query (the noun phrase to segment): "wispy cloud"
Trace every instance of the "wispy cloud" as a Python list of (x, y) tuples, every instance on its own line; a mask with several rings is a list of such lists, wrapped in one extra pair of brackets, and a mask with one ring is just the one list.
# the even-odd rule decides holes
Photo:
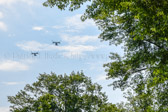
[(2, 12), (0, 12), (0, 18), (1, 20), (4, 16)]
[(6, 60), (1, 62), (0, 63), (0, 71), (21, 71), (28, 70), (29, 69), (28, 65), (27, 65), (22, 62), (14, 61), (10, 60)]
[(77, 52), (89, 51), (93, 51), (97, 48), (96, 47), (87, 45), (70, 45), (68, 46), (62, 46), (58, 47), (59, 50), (63, 50), (72, 52), (79, 51)]
[(36, 26), (31, 29), (38, 31), (44, 30), (44, 27), (40, 26)]
[(93, 46), (79, 45), (72, 45), (70, 46), (64, 46), (59, 49), (60, 50), (65, 51), (67, 52), (63, 52), (63, 54), (65, 57), (69, 57), (70, 58), (74, 56), (78, 56), (85, 55), (85, 53), (83, 52), (93, 51), (97, 49), (97, 47)]
[(65, 21), (65, 25), (72, 30), (73, 28), (73, 31), (78, 31), (87, 27), (93, 26), (91, 27), (95, 26), (95, 24), (93, 20), (87, 20), (84, 22), (82, 22), (80, 18), (82, 15), (83, 14), (78, 14), (76, 15), (71, 17), (67, 17)]
[(38, 42), (34, 41), (25, 41), (27, 42), (22, 42), (15, 44), (23, 50), (28, 51), (41, 51), (50, 50), (54, 50), (55, 48), (55, 46), (47, 44), (42, 44)]
[[(0, 30), (5, 31), (7, 31), (7, 26), (4, 22), (0, 21)], [(4, 16), (2, 12), (0, 12), (0, 18), (1, 20)]]
[(97, 82), (106, 80), (107, 78), (107, 76), (105, 75), (98, 75), (98, 76), (95, 81)]
[(27, 41), (29, 42), (24, 42), (16, 44), (17, 46), (26, 51), (46, 51), (57, 50), (62, 51), (64, 56), (75, 55), (77, 54), (80, 55), (84, 54), (84, 52), (91, 51), (93, 51), (97, 49), (98, 47), (93, 46), (89, 45), (72, 45), (60, 46), (56, 46), (48, 44), (44, 44), (34, 41)]
[(19, 2), (25, 3), (29, 5), (31, 5), (35, 3), (35, 1), (33, 0), (0, 0), (0, 5), (5, 5), (3, 6), (8, 5), (6, 6), (11, 5), (17, 3), (21, 3)]
[(61, 25), (55, 25), (50, 28), (59, 29), (65, 29), (62, 31), (69, 32), (79, 32), (88, 27), (95, 27), (96, 26), (93, 20), (87, 20), (83, 22), (82, 22), (80, 18), (82, 15), (83, 14), (79, 14), (65, 18), (65, 20), (63, 24)]
[(98, 36), (91, 36), (87, 35), (83, 36), (72, 36), (64, 34), (65, 35), (61, 35), (61, 37), (62, 39), (70, 44), (83, 44), (87, 42), (98, 40)]
[(10, 111), (9, 107), (0, 107), (0, 112), (10, 112), (9, 109)]
[(56, 26), (52, 26), (52, 28), (57, 29), (67, 28), (65, 27), (67, 26), (63, 26), (55, 25)]
[(45, 26), (36, 26), (31, 29), (40, 31), (42, 30), (44, 31), (48, 29), (49, 28), (58, 29), (64, 32), (71, 33), (75, 32), (79, 32), (86, 28), (91, 27), (95, 27), (96, 25), (94, 21), (90, 19), (83, 22), (82, 22), (80, 18), (82, 15), (83, 14), (76, 14), (78, 15), (70, 16), (71, 17), (66, 17), (64, 21), (61, 25), (47, 26), (43, 25)]
[(0, 21), (0, 30), (5, 31), (7, 31), (7, 26), (4, 22)]
[(24, 82), (2, 82), (2, 84), (9, 86), (17, 85), (24, 84)]

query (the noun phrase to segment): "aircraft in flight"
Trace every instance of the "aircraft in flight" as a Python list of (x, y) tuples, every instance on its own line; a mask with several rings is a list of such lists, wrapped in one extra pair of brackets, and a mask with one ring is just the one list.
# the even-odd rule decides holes
[(62, 43), (60, 42), (53, 41), (52, 43), (56, 46), (58, 46), (58, 44)]
[(37, 52), (31, 52), (32, 55), (37, 56), (37, 54), (40, 54)]

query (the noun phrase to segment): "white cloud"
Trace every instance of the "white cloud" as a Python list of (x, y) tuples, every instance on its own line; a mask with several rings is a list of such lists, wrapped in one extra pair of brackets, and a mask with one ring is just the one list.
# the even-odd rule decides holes
[(7, 31), (7, 27), (5, 23), (1, 21), (0, 22), (0, 30), (5, 31)]
[(80, 18), (82, 15), (83, 14), (77, 14), (77, 15), (70, 17), (66, 18), (65, 23), (65, 25), (71, 30), (67, 30), (67, 31), (72, 32), (78, 31), (77, 32), (82, 29), (87, 28), (85, 27), (95, 26), (95, 24), (93, 20), (87, 20), (83, 22), (82, 22)]
[(99, 75), (96, 79), (95, 81), (98, 82), (98, 81), (102, 81), (106, 80), (107, 76), (105, 75)]
[(79, 14), (65, 18), (64, 23), (63, 21), (62, 25), (60, 25), (48, 26), (38, 27), (36, 28), (42, 30), (43, 27), (43, 29), (47, 27), (50, 28), (57, 29), (61, 29), (61, 31), (68, 32), (79, 32), (81, 30), (85, 29), (87, 27), (95, 27), (96, 25), (94, 21), (90, 19), (85, 20), (87, 21), (82, 22), (80, 18), (82, 15), (83, 14)]
[(3, 6), (7, 5), (11, 5), (17, 3), (21, 3), (19, 2), (25, 3), (29, 5), (31, 5), (35, 3), (34, 0), (0, 0), (0, 5), (5, 5)]
[(25, 82), (2, 82), (2, 84), (10, 86), (15, 85), (25, 84), (23, 83)]
[(58, 47), (59, 50), (63, 50), (71, 52), (76, 52), (76, 51), (80, 52), (87, 51), (93, 51), (97, 48), (93, 46), (79, 45), (71, 45), (73, 46), (70, 45), (68, 46), (62, 46)]
[(30, 41), (26, 42), (18, 43), (16, 45), (22, 49), (26, 51), (38, 51), (49, 50), (49, 49), (53, 50), (54, 48), (54, 46), (52, 45), (46, 44), (42, 44), (38, 42), (34, 41)]
[(0, 64), (0, 71), (22, 71), (30, 69), (29, 68), (27, 65), (21, 62), (16, 61), (6, 60), (7, 61), (2, 61)]
[(0, 18), (1, 20), (4, 16), (2, 12), (0, 12)]
[(56, 26), (52, 26), (52, 28), (57, 29), (61, 29), (66, 27), (64, 26), (54, 25)]
[(84, 52), (91, 51), (93, 51), (97, 49), (97, 47), (93, 46), (78, 45), (74, 45), (70, 46), (63, 46), (58, 49), (64, 51), (65, 51), (67, 52), (63, 52), (63, 54), (65, 57), (69, 57), (70, 58), (76, 56), (76, 57), (79, 56), (84, 55)]
[(0, 112), (10, 112), (9, 109), (10, 111), (9, 107), (0, 107)]
[(58, 46), (47, 44), (42, 44), (38, 42), (34, 41), (27, 41), (29, 42), (24, 42), (16, 44), (17, 46), (26, 51), (43, 51), (56, 50), (63, 51), (63, 54), (64, 56), (75, 55), (77, 54), (80, 55), (84, 54), (84, 52), (91, 51), (93, 51), (97, 49), (98, 47), (86, 45), (72, 45), (62, 46)]
[(40, 31), (44, 29), (44, 27), (40, 26), (36, 26), (32, 28), (33, 30)]
[(84, 44), (85, 42), (98, 40), (98, 36), (88, 36), (90, 35), (82, 36), (73, 36), (65, 35), (61, 35), (61, 38), (65, 41), (71, 44)]

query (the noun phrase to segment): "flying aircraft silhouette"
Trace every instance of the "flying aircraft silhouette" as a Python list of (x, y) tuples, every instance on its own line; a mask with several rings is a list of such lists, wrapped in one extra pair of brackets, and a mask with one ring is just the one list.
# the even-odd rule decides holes
[(32, 55), (37, 56), (37, 54), (40, 54), (37, 52), (31, 52)]
[(58, 46), (58, 44), (62, 43), (60, 42), (53, 41), (52, 43), (56, 46)]

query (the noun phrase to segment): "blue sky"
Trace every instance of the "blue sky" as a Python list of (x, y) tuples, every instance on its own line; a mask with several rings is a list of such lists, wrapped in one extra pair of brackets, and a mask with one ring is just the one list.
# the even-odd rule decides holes
[[(7, 101), (7, 96), (15, 95), (18, 91), (22, 89), (26, 84), (35, 82), (40, 73), (47, 73), (54, 72), (57, 74), (71, 73), (73, 71), (77, 72), (82, 70), (88, 76), (92, 78), (93, 82), (97, 82), (103, 86), (103, 91), (105, 91), (109, 98), (109, 102), (116, 103), (125, 100), (122, 96), (122, 92), (119, 90), (114, 90), (106, 85), (111, 84), (112, 80), (106, 80), (106, 74), (103, 67), (102, 67), (104, 63), (110, 62), (109, 57), (110, 52), (118, 52), (119, 54), (123, 54), (123, 50), (119, 47), (109, 46), (108, 42), (100, 42), (100, 39), (97, 38), (100, 33), (97, 27), (92, 20), (88, 20), (84, 22), (81, 22), (80, 17), (83, 13), (85, 9), (85, 5), (79, 10), (72, 12), (67, 11), (69, 10), (61, 11), (56, 8), (47, 8), (42, 6), (42, 3), (46, 0), (0, 0), (0, 47), (0, 90), (0, 112), (9, 112), (9, 105), (10, 105)], [(51, 41), (61, 41), (60, 46), (54, 46)], [(33, 57), (30, 53), (38, 51), (39, 53), (38, 57)]]

